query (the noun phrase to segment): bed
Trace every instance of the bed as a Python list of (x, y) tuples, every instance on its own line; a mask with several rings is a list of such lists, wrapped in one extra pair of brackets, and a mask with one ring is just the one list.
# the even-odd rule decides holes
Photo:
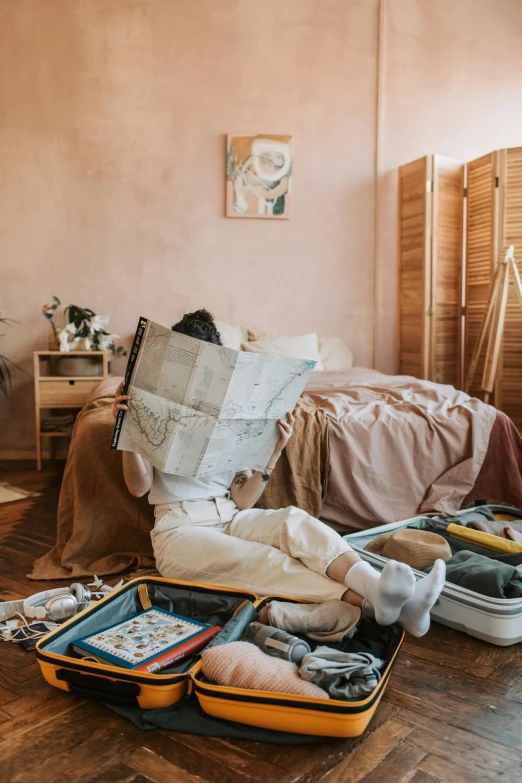
[[(299, 505), (343, 534), (406, 518), (428, 511), (453, 514), (460, 508), (481, 500), (522, 506), (522, 437), (505, 414), (453, 388), (405, 376), (389, 376), (373, 370), (351, 366), (351, 353), (337, 338), (316, 342), (324, 369), (313, 374), (296, 408), (294, 433), (259, 504), (264, 508)], [(34, 563), (32, 579), (75, 578), (95, 573), (105, 575), (154, 566), (149, 532), (153, 524), (153, 511), (146, 498), (136, 499), (128, 493), (122, 475), (121, 452), (109, 450), (114, 421), (111, 414), (114, 392), (121, 378), (114, 376), (99, 384), (77, 418), (63, 480), (58, 511), (57, 542), (51, 551)], [(247, 347), (235, 334), (226, 337), (229, 347)], [(248, 342), (261, 343), (268, 336), (248, 331)], [(277, 350), (269, 338), (267, 352)]]

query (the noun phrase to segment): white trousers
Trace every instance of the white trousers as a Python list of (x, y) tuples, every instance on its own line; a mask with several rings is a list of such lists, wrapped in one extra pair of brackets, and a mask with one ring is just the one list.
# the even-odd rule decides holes
[(260, 595), (278, 595), (316, 602), (341, 598), (348, 588), (326, 576), (326, 571), (333, 560), (352, 549), (336, 532), (315, 518), (295, 507), (272, 510), (250, 509), (239, 511), (234, 501), (229, 498), (202, 500), (155, 506), (156, 524), (151, 534), (157, 569), (164, 577), (231, 587)]

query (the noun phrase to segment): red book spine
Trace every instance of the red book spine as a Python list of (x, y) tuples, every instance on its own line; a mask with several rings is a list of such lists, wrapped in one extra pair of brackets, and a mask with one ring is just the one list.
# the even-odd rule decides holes
[(163, 653), (134, 668), (133, 671), (143, 671), (149, 673), (156, 673), (166, 668), (181, 659), (193, 653), (197, 652), (204, 647), (222, 630), (222, 626), (213, 626), (194, 637)]

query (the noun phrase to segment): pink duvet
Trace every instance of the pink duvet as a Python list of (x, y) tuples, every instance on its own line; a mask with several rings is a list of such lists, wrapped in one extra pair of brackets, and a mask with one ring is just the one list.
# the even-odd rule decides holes
[(328, 492), (321, 517), (335, 527), (362, 529), (378, 524), (405, 519), (427, 510), (453, 514), (473, 488), (487, 452), (490, 434), (496, 415), (494, 408), (453, 388), (405, 376), (389, 376), (363, 368), (353, 368), (347, 371), (314, 373), (305, 393), (326, 411), (329, 418), (331, 460)]

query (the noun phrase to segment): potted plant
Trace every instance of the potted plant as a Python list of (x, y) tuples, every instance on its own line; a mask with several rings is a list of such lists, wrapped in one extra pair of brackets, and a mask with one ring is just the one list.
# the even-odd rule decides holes
[(89, 308), (81, 308), (75, 305), (70, 305), (64, 309), (64, 315), (68, 318), (69, 324), (59, 333), (60, 350), (64, 351), (71, 350), (103, 350), (125, 355), (123, 346), (115, 347), (114, 339), (119, 335), (109, 333), (105, 329), (110, 320), (110, 316), (97, 315)]
[[(56, 312), (61, 303), (57, 297), (53, 295), (53, 303), (42, 308), (43, 315), (50, 322), (52, 333), (50, 344), (50, 349), (66, 353), (73, 351), (106, 351), (118, 356), (127, 356), (123, 346), (115, 346), (115, 339), (119, 335), (108, 332), (106, 328), (110, 320), (110, 316), (98, 315), (91, 309), (71, 304), (64, 308), (63, 314), (67, 322), (63, 328), (59, 328), (55, 322)], [(57, 373), (63, 375), (84, 375), (99, 374), (100, 363), (85, 361), (84, 357), (63, 357), (58, 362)]]

